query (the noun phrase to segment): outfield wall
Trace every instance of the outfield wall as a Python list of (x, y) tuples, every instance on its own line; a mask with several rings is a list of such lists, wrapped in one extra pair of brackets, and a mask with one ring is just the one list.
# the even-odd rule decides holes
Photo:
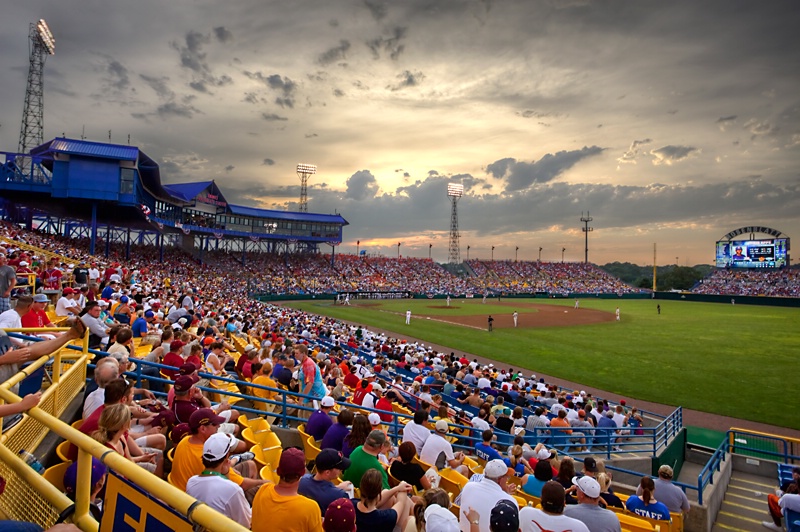
[[(502, 294), (501, 299), (593, 299), (640, 300), (647, 299), (701, 302), (731, 304), (732, 299), (737, 304), (787, 307), (800, 308), (800, 298), (730, 295), (719, 295), (697, 294), (686, 292), (656, 292), (655, 297), (650, 293), (617, 294), (609, 293), (598, 294), (594, 293), (582, 293), (565, 295), (540, 293), (534, 294)], [(336, 300), (336, 294), (265, 294), (250, 294), (255, 299), (262, 302), (296, 301), (313, 299), (322, 300)], [(415, 293), (412, 298), (419, 299), (446, 300), (447, 295), (436, 295), (432, 296), (422, 293)], [(481, 299), (482, 295), (475, 294), (472, 299)], [(452, 297), (453, 300), (464, 299), (462, 295), (461, 297)], [(494, 300), (497, 295), (488, 298)]]
[(697, 294), (686, 292), (656, 292), (656, 299), (661, 300), (691, 301), (698, 302), (718, 303), (729, 304), (733, 301), (737, 304), (769, 306), (792, 307), (796, 308), (800, 307), (800, 298), (775, 297), (759, 296), (724, 295)]

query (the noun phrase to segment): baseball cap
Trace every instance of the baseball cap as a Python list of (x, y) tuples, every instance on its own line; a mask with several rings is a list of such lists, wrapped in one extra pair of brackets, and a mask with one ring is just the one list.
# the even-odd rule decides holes
[(176, 445), (186, 436), (190, 433), (190, 428), (188, 423), (181, 423), (174, 426), (171, 432), (171, 438), (172, 442)]
[(341, 452), (331, 448), (325, 448), (317, 456), (315, 461), (317, 469), (324, 471), (335, 469), (345, 470), (350, 467), (351, 462), (348, 458), (343, 456)]
[(386, 434), (381, 430), (376, 429), (371, 431), (367, 437), (365, 445), (372, 447), (379, 447), (385, 444), (386, 440)]
[(597, 464), (595, 458), (591, 457), (587, 457), (585, 458), (584, 459), (584, 470), (590, 472), (596, 472), (598, 471)]
[(512, 502), (506, 499), (500, 499), (491, 511), (490, 518), (490, 527), (493, 532), (517, 532), (519, 529), (519, 511), (515, 502)]
[(189, 376), (193, 373), (198, 369), (194, 364), (190, 363), (186, 363), (182, 365), (181, 364), (179, 371), (180, 375), (185, 376)]
[(587, 476), (580, 477), (574, 476), (572, 480), (573, 485), (577, 486), (579, 490), (583, 492), (588, 497), (593, 499), (600, 497), (600, 485), (594, 478)]
[(577, 411), (579, 412), (578, 413), (579, 417), (585, 417), (586, 415), (586, 414), (585, 410), (581, 409)]
[(427, 506), (424, 512), (426, 530), (433, 530), (445, 532), (460, 532), (459, 523), (458, 518), (449, 510), (437, 504), (432, 504)]
[(108, 306), (108, 302), (102, 299), (101, 299), (97, 301), (97, 302), (100, 307), (106, 307)]
[(374, 412), (373, 412), (368, 415), (368, 419), (369, 423), (373, 426), (379, 425), (381, 424), (381, 420), (380, 415)]
[(669, 479), (673, 478), (674, 473), (672, 467), (668, 465), (665, 464), (659, 467), (658, 474), (659, 476), (665, 478), (669, 478)]
[(174, 388), (176, 392), (186, 392), (196, 383), (192, 376), (186, 375), (179, 375), (175, 381)]
[(223, 458), (227, 457), (234, 445), (235, 440), (225, 433), (218, 432), (212, 435), (204, 442), (203, 449), (203, 458), (212, 462), (220, 460)]
[(300, 477), (304, 475), (306, 471), (305, 466), (305, 457), (303, 451), (296, 448), (288, 448), (282, 452), (277, 470), (278, 475), (282, 477), (291, 477), (293, 476)]
[(38, 294), (33, 297), (33, 301), (39, 303), (45, 303), (49, 302), (49, 299), (47, 295), (43, 294)]
[(495, 459), (488, 462), (484, 469), (484, 475), (489, 478), (496, 479), (500, 478), (504, 476), (508, 473), (508, 467), (503, 460), (499, 459)]
[(326, 532), (356, 532), (356, 513), (352, 502), (346, 498), (339, 498), (330, 503), (325, 513), (325, 517), (323, 523), (323, 530)]
[(245, 353), (256, 349), (254, 345), (252, 344), (247, 344), (244, 349), (244, 351)]
[(212, 336), (208, 336), (203, 339), (203, 345), (205, 345), (207, 346), (211, 344), (215, 341), (213, 337)]
[(67, 287), (62, 290), (62, 294), (65, 295), (70, 295), (75, 293), (77, 292), (73, 289), (69, 287)]
[(173, 340), (170, 344), (170, 351), (175, 352), (185, 346), (186, 344), (180, 340)]
[(146, 318), (150, 318), (155, 317), (155, 313), (151, 310), (147, 310), (146, 312), (145, 310), (144, 317)]
[[(78, 462), (76, 461), (69, 465), (64, 474), (63, 481), (64, 487), (66, 492), (76, 493), (77, 489), (78, 466)], [(105, 466), (98, 458), (92, 457), (91, 476), (91, 484), (93, 488), (102, 478), (106, 474), (107, 470)]]
[(26, 267), (30, 264), (26, 261), (20, 261), (19, 265), (22, 267)]
[(335, 402), (332, 396), (326, 396), (324, 397), (323, 397), (320, 403), (322, 407), (324, 407), (329, 408), (334, 406)]
[(546, 460), (550, 459), (550, 451), (548, 451), (546, 447), (542, 447), (536, 455), (537, 460)]
[(122, 295), (120, 298), (121, 303), (128, 303), (129, 299), (128, 296)]
[(541, 499), (542, 509), (551, 513), (561, 513), (565, 504), (565, 489), (560, 483), (551, 480), (544, 484), (542, 490)]
[(440, 432), (444, 433), (448, 432), (449, 428), (448, 422), (445, 420), (441, 419), (435, 422), (435, 431)]
[(201, 426), (215, 424), (220, 424), (225, 422), (225, 418), (218, 416), (211, 408), (201, 408), (192, 413), (189, 419), (189, 428), (196, 430)]

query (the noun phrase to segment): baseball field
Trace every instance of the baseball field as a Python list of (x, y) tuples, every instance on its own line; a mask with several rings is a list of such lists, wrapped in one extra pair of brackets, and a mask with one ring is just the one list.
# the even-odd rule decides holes
[[(574, 309), (574, 300), (520, 299), (483, 302), (479, 299), (453, 299), (449, 308), (444, 300), (352, 300), (350, 306), (333, 305), (331, 301), (289, 302), (289, 306), (403, 334), (526, 369), (585, 384), (634, 398), (798, 429), (800, 428), (793, 397), (797, 397), (797, 356), (800, 351), (800, 310), (774, 307), (652, 300), (580, 300), (580, 309)], [(494, 318), (492, 333), (487, 331), (488, 315)], [(512, 312), (518, 311), (518, 327), (513, 326)], [(412, 312), (411, 324), (405, 324), (407, 310)], [(616, 307), (620, 308), (620, 322), (615, 317)]]

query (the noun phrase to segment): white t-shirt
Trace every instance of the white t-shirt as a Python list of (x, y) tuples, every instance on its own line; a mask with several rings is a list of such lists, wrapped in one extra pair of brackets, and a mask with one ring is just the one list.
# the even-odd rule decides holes
[(71, 316), (77, 313), (79, 310), (77, 301), (71, 300), (63, 296), (57, 301), (55, 312), (57, 316)]
[(375, 404), (377, 400), (375, 392), (370, 392), (365, 395), (362, 402), (362, 407), (369, 408), (375, 408)]
[(480, 514), (479, 527), (480, 532), (490, 532), (490, 523), (491, 511), (500, 500), (509, 500), (518, 508), (518, 504), (512, 496), (503, 491), (499, 485), (492, 480), (485, 478), (479, 482), (475, 482), (471, 480), (466, 484), (461, 493), (460, 518), (460, 526), (462, 530), (470, 530), (470, 524), (466, 514), (470, 507)]
[(485, 388), (489, 388), (491, 386), (491, 382), (488, 378), (484, 377), (480, 377), (482, 378), (479, 378), (477, 383), (477, 387), (482, 390)]
[(214, 475), (203, 476), (195, 475), (188, 480), (186, 487), (186, 493), (205, 503), (212, 508), (227, 516), (249, 530), (251, 525), (252, 511), (246, 499), (242, 488), (230, 480)]
[(84, 404), (83, 413), (83, 420), (87, 419), (95, 410), (104, 404), (105, 396), (105, 390), (102, 388), (98, 388), (88, 395)]
[(419, 453), (419, 459), (424, 462), (435, 466), (439, 469), (450, 467), (447, 463), (455, 458), (451, 444), (438, 433), (433, 433), (425, 442), (422, 449)]
[(473, 429), (479, 431), (478, 437), (484, 431), (492, 428), (490, 424), (484, 419), (478, 418), (480, 417), (476, 416), (471, 419), (471, 423), (473, 427)]
[(522, 532), (541, 532), (541, 530), (549, 530), (558, 531), (569, 530), (572, 532), (589, 532), (588, 528), (582, 521), (562, 515), (556, 515), (548, 514), (542, 510), (531, 507), (525, 507), (520, 510), (519, 514), (520, 528)]
[(14, 309), (10, 309), (1, 313), (0, 314), (0, 328), (22, 328), (21, 317), (18, 312)]
[(414, 444), (418, 454), (419, 454), (428, 438), (431, 436), (431, 431), (423, 425), (419, 425), (413, 422), (413, 420), (406, 424), (403, 430), (403, 443), (409, 441)]

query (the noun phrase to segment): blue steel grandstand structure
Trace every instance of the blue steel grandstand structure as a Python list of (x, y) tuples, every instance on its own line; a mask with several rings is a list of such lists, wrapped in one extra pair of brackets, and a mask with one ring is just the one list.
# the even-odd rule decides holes
[(178, 245), (202, 261), (203, 252), (212, 248), (242, 253), (243, 261), (248, 251), (266, 252), (305, 251), (316, 252), (321, 244), (334, 248), (342, 241), (342, 228), (349, 223), (340, 215), (279, 211), (229, 204), (215, 181), (162, 185), (158, 164), (136, 147), (65, 138), (56, 138), (31, 150), (32, 167), (40, 171), (22, 172), (16, 161), (26, 155), (0, 151), (5, 160), (0, 167), (0, 203), (6, 220), (25, 224), (28, 229), (40, 229), (70, 237), (89, 238), (90, 253), (95, 255), (98, 238), (105, 242), (108, 257), (110, 242), (126, 243), (128, 256), (131, 243), (157, 245), (163, 250), (165, 242)]

